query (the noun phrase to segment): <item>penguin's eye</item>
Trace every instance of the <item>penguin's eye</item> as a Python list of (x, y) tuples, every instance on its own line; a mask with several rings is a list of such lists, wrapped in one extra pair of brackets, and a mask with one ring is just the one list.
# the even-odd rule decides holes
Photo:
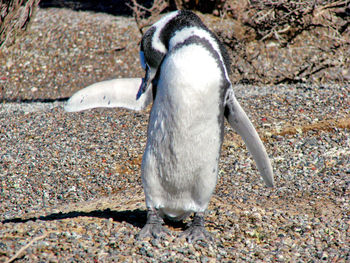
[(145, 58), (144, 53), (145, 52), (141, 51), (139, 53), (140, 58), (140, 62), (143, 69), (146, 70), (146, 62)]

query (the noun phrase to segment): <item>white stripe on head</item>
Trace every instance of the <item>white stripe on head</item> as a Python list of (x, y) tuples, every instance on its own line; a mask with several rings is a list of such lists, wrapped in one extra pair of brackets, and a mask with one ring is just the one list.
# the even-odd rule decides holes
[(152, 47), (158, 51), (165, 54), (167, 51), (166, 47), (165, 46), (160, 40), (159, 38), (161, 30), (162, 30), (167, 23), (175, 17), (177, 16), (180, 11), (174, 11), (163, 17), (152, 26), (156, 28), (155, 32), (152, 38)]

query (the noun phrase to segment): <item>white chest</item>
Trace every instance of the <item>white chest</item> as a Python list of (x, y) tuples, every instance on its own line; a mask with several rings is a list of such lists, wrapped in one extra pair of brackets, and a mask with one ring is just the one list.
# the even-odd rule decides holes
[(158, 84), (157, 93), (150, 116), (147, 145), (143, 162), (143, 178), (146, 194), (156, 206), (167, 207), (173, 209), (183, 203), (181, 211), (205, 209), (216, 182), (218, 160), (221, 144), (221, 124), (219, 120), (221, 105), (220, 91), (221, 75), (215, 59), (211, 57), (207, 50), (199, 46), (191, 45), (178, 52), (174, 53), (165, 59), (161, 69), (161, 74)]

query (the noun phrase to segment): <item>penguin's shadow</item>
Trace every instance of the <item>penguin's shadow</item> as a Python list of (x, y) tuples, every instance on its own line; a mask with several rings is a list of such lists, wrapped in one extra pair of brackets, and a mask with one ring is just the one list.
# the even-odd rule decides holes
[(147, 216), (147, 212), (139, 209), (133, 210), (117, 211), (113, 211), (108, 208), (104, 210), (94, 210), (89, 212), (79, 211), (72, 211), (64, 213), (62, 212), (54, 213), (43, 216), (34, 217), (30, 218), (15, 218), (3, 220), (2, 223), (25, 223), (29, 221), (34, 221), (38, 220), (45, 221), (53, 221), (65, 219), (71, 219), (81, 217), (92, 217), (109, 219), (110, 218), (117, 222), (126, 222), (136, 227), (142, 227), (146, 222)]
[[(133, 210), (117, 211), (113, 211), (108, 208), (104, 210), (96, 210), (88, 212), (80, 211), (72, 211), (65, 213), (61, 212), (57, 213), (53, 213), (45, 216), (41, 216), (28, 218), (18, 218), (6, 219), (0, 222), (3, 224), (8, 223), (25, 223), (29, 221), (34, 221), (38, 220), (45, 221), (53, 221), (65, 219), (70, 219), (80, 217), (90, 217), (103, 218), (107, 219), (112, 218), (116, 222), (126, 222), (138, 228), (142, 228), (146, 224), (147, 218), (147, 211), (138, 209)], [(182, 222), (175, 222), (170, 220), (164, 219), (166, 225), (170, 225), (174, 228), (179, 228), (183, 230), (186, 228), (186, 224)]]

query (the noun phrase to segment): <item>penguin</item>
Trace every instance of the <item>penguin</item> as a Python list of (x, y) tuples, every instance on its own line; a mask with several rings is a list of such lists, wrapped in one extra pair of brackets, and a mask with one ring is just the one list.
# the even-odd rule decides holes
[(243, 139), (254, 159), (265, 183), (269, 188), (274, 186), (273, 170), (265, 148), (253, 125), (235, 97), (232, 84), (229, 78), (230, 68), (230, 60), (224, 47), (215, 35), (205, 25), (197, 15), (190, 11), (181, 10), (167, 14), (149, 28), (141, 40), (140, 53), (141, 66), (145, 69), (145, 76), (141, 79), (114, 80), (95, 84), (76, 93), (70, 98), (65, 106), (66, 111), (77, 111), (95, 107), (124, 107), (140, 111), (153, 101), (148, 124), (147, 141), (141, 165), (141, 177), (145, 195), (147, 211), (147, 222), (138, 235), (139, 240), (148, 236), (157, 238), (167, 232), (163, 225), (165, 217), (178, 221), (194, 214), (191, 223), (182, 235), (190, 242), (201, 240), (213, 240), (205, 228), (205, 213), (217, 182), (219, 158), (223, 139), (225, 118), (233, 128)]

